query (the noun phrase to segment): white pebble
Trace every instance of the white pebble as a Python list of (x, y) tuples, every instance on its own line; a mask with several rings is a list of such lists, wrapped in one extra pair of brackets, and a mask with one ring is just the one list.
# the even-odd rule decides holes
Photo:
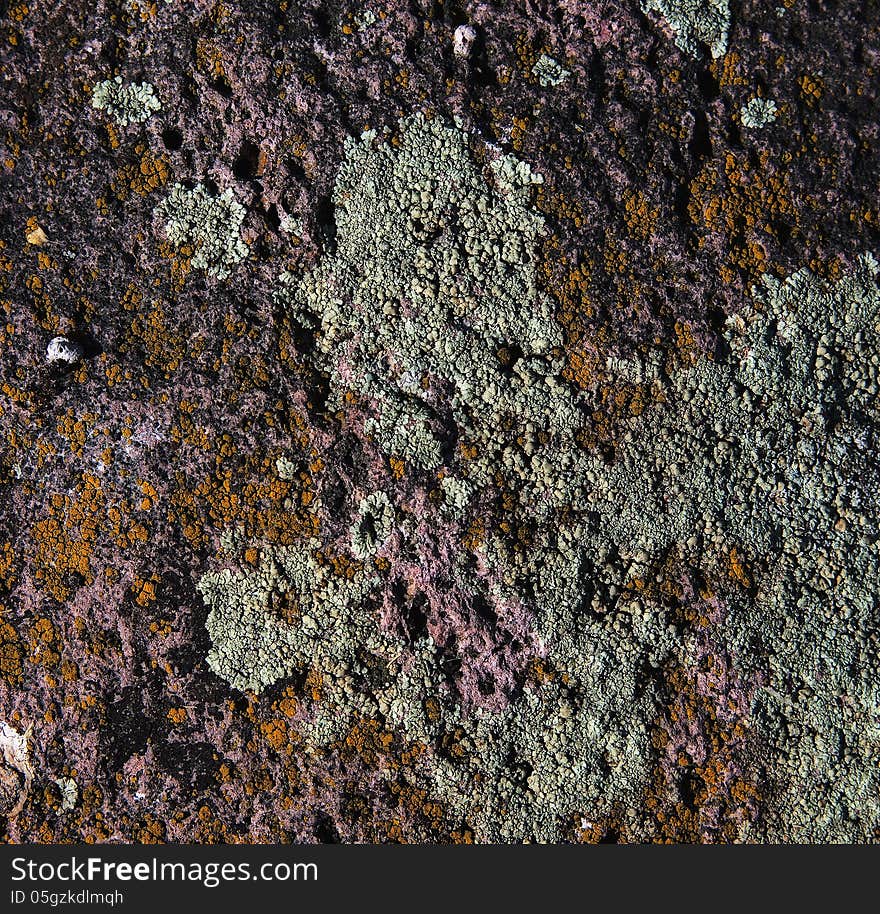
[(82, 346), (64, 336), (57, 336), (50, 341), (47, 347), (46, 358), (49, 363), (52, 363), (60, 361), (69, 364), (74, 364), (82, 359), (84, 354)]
[(463, 59), (468, 58), (471, 54), (477, 37), (477, 33), (474, 27), (467, 25), (461, 25), (456, 28), (453, 40), (453, 48), (455, 56)]

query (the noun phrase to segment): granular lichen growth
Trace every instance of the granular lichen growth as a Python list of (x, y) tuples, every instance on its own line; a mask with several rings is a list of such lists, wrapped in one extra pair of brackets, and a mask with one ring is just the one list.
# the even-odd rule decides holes
[(191, 252), (190, 266), (218, 279), (225, 279), (236, 265), (246, 258), (249, 248), (241, 237), (240, 231), (246, 212), (244, 207), (237, 201), (230, 187), (218, 195), (212, 195), (204, 185), (198, 184), (191, 190), (180, 184), (175, 184), (166, 198), (156, 209), (156, 214), (163, 222), (163, 230), (168, 241), (175, 246), (188, 248)]

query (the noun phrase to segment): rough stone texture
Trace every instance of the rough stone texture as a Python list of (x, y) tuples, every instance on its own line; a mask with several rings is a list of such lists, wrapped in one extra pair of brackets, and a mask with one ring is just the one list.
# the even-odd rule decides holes
[(880, 10), (874, 3), (734, 0), (588, 0), (527, 3), (176, 2), (12, 3), (0, 17), (0, 822), (7, 842), (875, 841), (880, 837), (878, 645), (878, 129)]

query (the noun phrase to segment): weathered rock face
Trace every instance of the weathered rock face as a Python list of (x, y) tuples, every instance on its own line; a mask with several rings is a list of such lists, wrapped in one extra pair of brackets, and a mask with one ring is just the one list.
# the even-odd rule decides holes
[(877, 79), (880, 15), (871, 5), (652, 0), (509, 5), (258, 3), (8, 6), (0, 30), (0, 208), (0, 817), (9, 841), (874, 841), (879, 834), (880, 666), (877, 638), (880, 334)]

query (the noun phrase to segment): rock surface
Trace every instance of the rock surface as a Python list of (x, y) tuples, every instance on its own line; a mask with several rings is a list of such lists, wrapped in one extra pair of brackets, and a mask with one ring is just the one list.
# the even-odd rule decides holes
[(880, 838), (880, 658), (878, 646), (880, 310), (879, 6), (847, 0), (587, 0), (514, 4), (210, 0), (42, 5), (11, 0), (0, 16), (0, 823), (6, 842), (872, 842)]

